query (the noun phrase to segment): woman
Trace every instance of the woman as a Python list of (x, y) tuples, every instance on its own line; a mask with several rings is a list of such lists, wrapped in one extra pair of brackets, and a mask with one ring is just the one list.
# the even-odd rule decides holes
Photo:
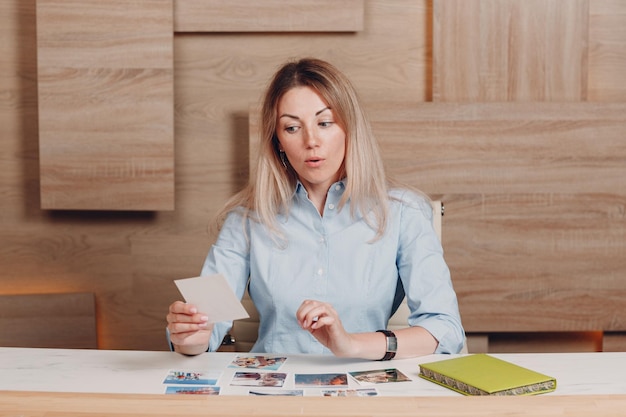
[[(256, 172), (251, 182), (228, 202), (219, 216), (223, 223), (217, 240), (210, 250), (202, 270), (203, 275), (221, 273), (228, 279), (236, 294), (241, 297), (249, 281), (249, 293), (260, 315), (259, 337), (252, 352), (333, 354), (337, 356), (370, 359), (404, 358), (433, 353), (455, 353), (461, 350), (464, 338), (456, 297), (440, 243), (432, 225), (432, 213), (429, 201), (420, 193), (390, 186), (385, 174), (378, 146), (354, 89), (348, 79), (329, 63), (315, 59), (302, 59), (282, 66), (275, 75), (265, 94), (262, 110), (261, 141)], [(176, 351), (187, 354), (196, 354), (217, 348), (232, 323), (207, 323), (207, 318), (193, 306), (177, 301), (170, 305), (167, 317), (170, 339)], [(405, 291), (411, 312), (408, 327), (392, 333), (383, 330)]]

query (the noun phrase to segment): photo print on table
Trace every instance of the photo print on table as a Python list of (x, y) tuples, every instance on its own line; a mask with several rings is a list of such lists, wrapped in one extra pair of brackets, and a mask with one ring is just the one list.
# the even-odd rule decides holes
[(180, 385), (180, 384), (203, 385), (215, 385), (221, 375), (221, 372), (203, 372), (197, 371), (175, 370), (170, 370), (163, 382), (165, 384), (175, 384)]
[(258, 355), (254, 356), (237, 356), (232, 362), (229, 366), (229, 368), (263, 369), (266, 370), (278, 370), (286, 360), (286, 357), (275, 357), (269, 356)]
[(315, 373), (313, 374), (295, 374), (294, 381), (296, 387), (308, 387), (341, 386), (348, 386), (348, 378), (346, 373)]
[(410, 381), (412, 380), (400, 371), (394, 368), (389, 368), (385, 369), (363, 371), (349, 372), (349, 374), (361, 384), (373, 384), (388, 383)]
[(241, 371), (235, 373), (230, 385), (235, 386), (246, 386), (269, 387), (282, 387), (287, 375), (286, 373), (266, 372), (245, 372)]

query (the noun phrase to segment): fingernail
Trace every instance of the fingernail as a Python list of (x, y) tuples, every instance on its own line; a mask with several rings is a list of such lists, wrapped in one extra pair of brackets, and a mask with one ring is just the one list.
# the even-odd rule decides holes
[(202, 316), (201, 319), (202, 321), (207, 322), (208, 322), (208, 316)]

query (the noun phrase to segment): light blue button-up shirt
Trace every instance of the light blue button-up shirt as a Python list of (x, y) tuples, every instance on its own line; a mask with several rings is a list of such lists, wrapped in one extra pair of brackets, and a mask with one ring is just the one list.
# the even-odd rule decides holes
[[(424, 197), (406, 190), (390, 191), (390, 210), (386, 233), (378, 240), (375, 232), (361, 217), (351, 217), (349, 202), (340, 210), (336, 209), (346, 185), (341, 181), (330, 187), (322, 217), (308, 197), (305, 188), (298, 183), (288, 215), (279, 217), (279, 224), (286, 240), (275, 239), (263, 225), (249, 219), (243, 224), (241, 213), (234, 211), (228, 215), (217, 240), (208, 253), (201, 275), (220, 273), (225, 276), (237, 295), (241, 298), (250, 277), (249, 293), (260, 315), (259, 337), (251, 352), (327, 354), (331, 352), (299, 326), (295, 314), (304, 299), (313, 299), (329, 303), (335, 308), (346, 330), (351, 333), (370, 332), (385, 328), (391, 315), (399, 276), (402, 281), (411, 313), (407, 325), (424, 327), (439, 341), (437, 353), (456, 353), (462, 349), (464, 338), (456, 297), (439, 239), (433, 227), (431, 205)], [(215, 324), (210, 343), (210, 350), (216, 350), (231, 326), (231, 322)]]

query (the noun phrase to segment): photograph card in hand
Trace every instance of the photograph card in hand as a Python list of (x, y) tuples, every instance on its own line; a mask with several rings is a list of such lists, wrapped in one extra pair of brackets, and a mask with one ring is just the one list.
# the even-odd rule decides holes
[(551, 377), (497, 358), (486, 354), (474, 354), (435, 362), (421, 364), (419, 376), (465, 395), (532, 395), (550, 392), (556, 390), (556, 379)]
[(196, 306), (199, 312), (207, 315), (210, 323), (240, 319), (249, 317), (247, 312), (231, 288), (223, 275), (219, 274), (204, 276), (190, 278), (180, 279), (174, 281), (185, 301)]

